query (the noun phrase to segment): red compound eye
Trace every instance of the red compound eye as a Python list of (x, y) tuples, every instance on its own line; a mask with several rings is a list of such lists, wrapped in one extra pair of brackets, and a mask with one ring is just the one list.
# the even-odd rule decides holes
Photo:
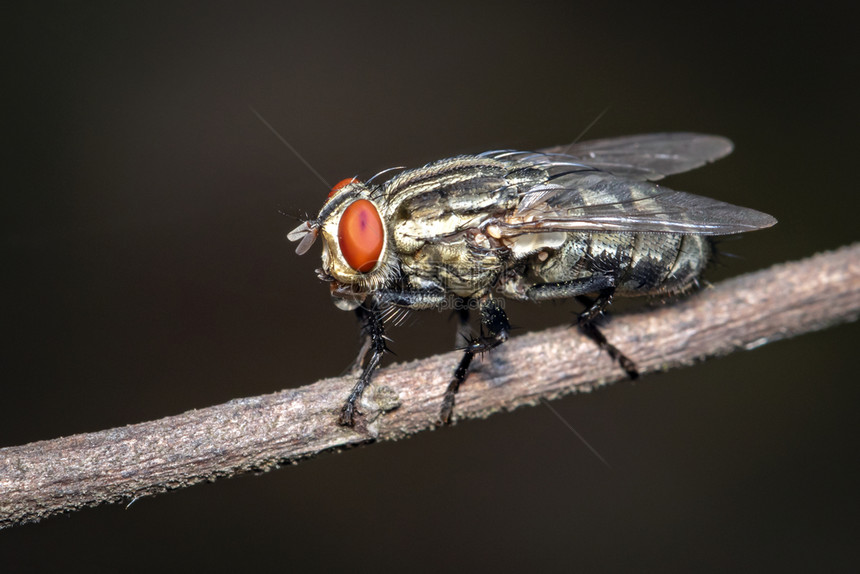
[(350, 267), (359, 272), (365, 273), (371, 270), (377, 262), (382, 250), (384, 242), (384, 234), (383, 225), (380, 216), (372, 202), (360, 198), (348, 206), (341, 217), (338, 228), (338, 240), (341, 251)]
[(334, 195), (341, 189), (347, 185), (358, 182), (360, 181), (354, 177), (352, 178), (347, 178), (340, 181), (333, 186), (328, 196), (330, 199)]

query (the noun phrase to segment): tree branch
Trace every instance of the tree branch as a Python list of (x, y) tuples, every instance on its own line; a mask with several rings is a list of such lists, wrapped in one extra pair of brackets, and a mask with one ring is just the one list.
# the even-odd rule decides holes
[[(266, 470), (327, 451), (380, 440), (399, 439), (434, 426), (446, 386), (460, 353), (450, 353), (379, 370), (359, 409), (366, 414), (352, 430), (335, 425), (339, 410), (353, 383), (352, 377), (327, 379), (305, 387), (236, 401), (130, 426), (0, 449), (0, 528), (103, 503), (125, 501), (249, 471)], [(635, 361), (642, 374), (668, 369), (857, 319), (860, 314), (860, 243), (848, 247), (729, 280), (671, 306), (616, 318), (603, 329), (609, 339)], [(584, 391), (625, 378), (618, 366), (575, 330), (564, 326), (515, 338), (491, 354), (469, 378), (458, 396), (455, 417), (478, 417), (578, 391)]]

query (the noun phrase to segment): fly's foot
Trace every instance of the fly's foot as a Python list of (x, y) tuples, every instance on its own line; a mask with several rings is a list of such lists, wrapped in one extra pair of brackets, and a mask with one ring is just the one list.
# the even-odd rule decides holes
[(439, 416), (439, 421), (441, 425), (449, 425), (451, 421), (451, 417), (455, 403), (455, 399), (456, 391), (450, 391), (450, 385), (444, 396)]
[(638, 369), (633, 361), (624, 355), (619, 352), (618, 355), (617, 360), (622, 368), (627, 374), (630, 379), (634, 380), (638, 379), (639, 375)]
[(468, 373), (468, 367), (473, 355), (468, 349), (466, 354), (460, 364), (446, 390), (443, 398), (439, 416), (439, 424), (444, 425), (449, 425), (455, 403), (456, 395), (460, 386), (465, 379)]
[(600, 346), (619, 364), (619, 365), (625, 372), (630, 380), (637, 380), (639, 376), (639, 372), (635, 362), (621, 352), (619, 349), (604, 339), (605, 343)]
[(613, 345), (607, 342), (603, 347), (606, 351), (619, 365), (625, 372), (630, 380), (637, 380), (639, 376), (639, 372), (636, 364)]
[(362, 414), (356, 410), (354, 402), (347, 401), (342, 408), (338, 421), (339, 426), (353, 427), (355, 423), (354, 418), (356, 414)]
[(452, 414), (455, 403), (455, 398), (460, 386), (465, 380), (468, 374), (470, 365), (474, 355), (473, 347), (478, 344), (479, 339), (474, 339), (466, 349), (461, 361), (456, 370), (453, 377), (445, 391), (439, 416), (440, 424), (445, 425), (450, 424)]

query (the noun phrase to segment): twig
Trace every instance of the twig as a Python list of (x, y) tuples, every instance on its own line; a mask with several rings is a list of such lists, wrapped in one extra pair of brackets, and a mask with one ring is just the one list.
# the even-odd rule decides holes
[[(383, 369), (377, 374), (360, 407), (364, 414), (354, 430), (335, 425), (339, 409), (353, 382), (351, 377), (324, 380), (305, 387), (262, 396), (242, 399), (149, 422), (103, 431), (0, 449), (0, 528), (107, 502), (133, 501), (137, 498), (249, 471), (267, 470), (324, 452), (380, 440), (398, 439), (434, 426), (443, 394), (459, 354), (450, 353)], [(836, 251), (729, 280), (677, 304), (652, 311), (617, 317), (603, 329), (610, 340), (634, 360), (643, 374), (684, 365), (857, 319), (860, 314), (860, 243)], [(461, 389), (455, 411), (457, 417), (478, 417), (578, 391), (586, 391), (623, 378), (623, 371), (573, 328), (560, 327), (515, 338), (491, 354)]]

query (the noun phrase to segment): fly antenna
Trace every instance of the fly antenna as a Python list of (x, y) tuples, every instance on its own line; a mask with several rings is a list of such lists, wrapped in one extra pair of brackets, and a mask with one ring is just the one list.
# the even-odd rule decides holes
[(332, 187), (320, 173), (312, 167), (312, 166), (287, 140), (261, 115), (253, 106), (249, 106), (250, 109), (263, 124), (302, 162), (325, 186), (328, 190)]

